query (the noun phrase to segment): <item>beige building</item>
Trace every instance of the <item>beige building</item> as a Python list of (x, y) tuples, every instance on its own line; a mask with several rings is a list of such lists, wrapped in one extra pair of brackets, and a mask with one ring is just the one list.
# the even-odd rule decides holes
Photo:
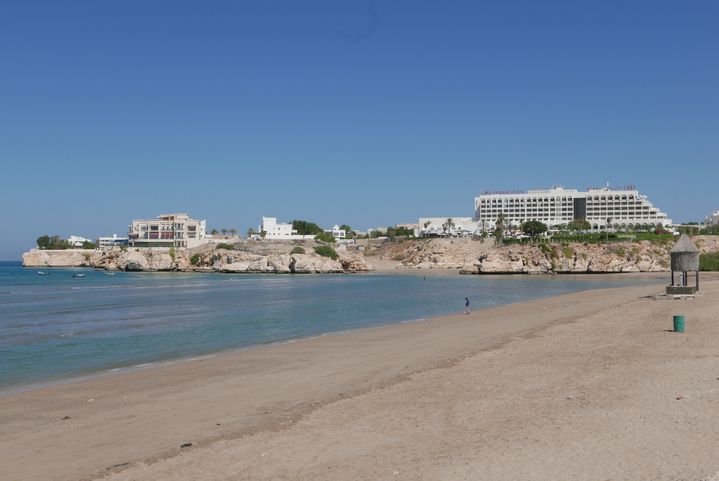
[(133, 247), (163, 247), (190, 248), (203, 244), (208, 241), (206, 233), (206, 221), (191, 219), (187, 213), (160, 214), (156, 219), (149, 219), (133, 220), (128, 231), (129, 245)]

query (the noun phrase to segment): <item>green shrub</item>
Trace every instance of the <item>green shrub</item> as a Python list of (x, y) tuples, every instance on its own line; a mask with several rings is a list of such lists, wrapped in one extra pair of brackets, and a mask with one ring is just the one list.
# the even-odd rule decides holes
[(335, 240), (333, 236), (329, 233), (325, 232), (321, 232), (321, 233), (315, 236), (315, 239), (321, 241), (331, 243), (335, 242)]
[(318, 235), (323, 233), (323, 229), (316, 224), (312, 222), (303, 220), (292, 220), (292, 226), (293, 230), (296, 230), (298, 235)]
[(173, 262), (174, 262), (176, 258), (176, 253), (174, 245), (169, 248), (169, 254)]
[(536, 237), (548, 230), (547, 225), (539, 221), (531, 220), (523, 223), (521, 226), (522, 231), (527, 235), (532, 237)]
[(328, 246), (317, 246), (313, 248), (315, 252), (316, 253), (321, 256), (328, 257), (334, 260), (338, 260), (339, 256), (336, 251), (332, 248)]
[(300, 246), (295, 246), (290, 252), (290, 254), (305, 254), (306, 252), (304, 248)]
[(700, 254), (700, 271), (719, 271), (719, 252), (714, 252), (710, 253)]
[(386, 233), (387, 238), (404, 237), (408, 237), (406, 238), (414, 237), (414, 231), (408, 228), (404, 227), (388, 227)]
[(235, 246), (233, 244), (223, 243), (219, 243), (218, 245), (217, 243), (216, 249), (234, 250)]
[(562, 251), (565, 257), (568, 258), (573, 258), (574, 256), (574, 250), (569, 246), (564, 246), (562, 249)]
[(401, 254), (398, 254), (391, 259), (394, 261), (403, 261), (405, 258), (405, 256)]
[(190, 257), (190, 261), (191, 265), (195, 266), (198, 265), (201, 259), (201, 258), (200, 254), (195, 254)]
[(67, 249), (71, 248), (70, 244), (65, 240), (61, 239), (58, 235), (52, 236), (44, 235), (37, 238), (36, 243), (40, 249), (61, 250)]

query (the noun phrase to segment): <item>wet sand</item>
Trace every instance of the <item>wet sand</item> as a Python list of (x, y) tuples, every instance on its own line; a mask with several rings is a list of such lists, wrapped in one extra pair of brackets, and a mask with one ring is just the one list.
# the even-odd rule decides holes
[[(705, 479), (719, 471), (719, 279), (704, 279), (701, 296), (691, 301), (658, 301), (647, 297), (663, 291), (662, 285), (596, 290), (462, 314), (320, 337), (222, 354), (0, 396), (0, 480), (67, 480), (103, 478), (113, 480), (233, 480), (484, 479), (571, 480)], [(687, 333), (669, 332), (673, 313), (687, 316)]]

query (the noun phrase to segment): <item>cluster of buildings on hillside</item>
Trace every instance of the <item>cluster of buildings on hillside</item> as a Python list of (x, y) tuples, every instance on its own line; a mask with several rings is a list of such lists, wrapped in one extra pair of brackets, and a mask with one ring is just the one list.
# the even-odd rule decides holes
[[(174, 213), (172, 214), (163, 214), (153, 219), (134, 219), (129, 226), (127, 237), (118, 236), (98, 237), (94, 243), (100, 248), (124, 246), (131, 247), (157, 247), (192, 248), (203, 244), (225, 242), (240, 239), (234, 236), (208, 234), (206, 221), (193, 219), (186, 213)], [(252, 239), (285, 240), (294, 240), (313, 239), (316, 235), (299, 235), (290, 223), (279, 223), (275, 217), (262, 217), (262, 222), (258, 228), (257, 233), (250, 235)], [(340, 229), (337, 224), (330, 229), (323, 230), (334, 238), (340, 240), (345, 238), (347, 234), (345, 230)], [(71, 236), (68, 241), (72, 247), (81, 247), (92, 240), (78, 236)]]
[[(589, 187), (586, 191), (556, 187), (523, 191), (484, 192), (474, 199), (474, 215), (470, 217), (420, 217), (417, 224), (397, 224), (414, 231), (415, 236), (473, 236), (493, 232), (500, 218), (509, 229), (518, 229), (523, 222), (533, 220), (543, 222), (551, 231), (578, 220), (587, 221), (592, 231), (619, 230), (658, 228), (671, 229), (672, 220), (638, 191), (635, 186), (616, 187)], [(192, 248), (207, 243), (227, 241), (227, 237), (208, 234), (205, 220), (192, 219), (187, 213), (162, 214), (154, 219), (133, 220), (129, 227), (127, 236), (99, 237), (96, 241), (97, 247), (112, 247), (116, 246)], [(275, 217), (263, 217), (257, 232), (249, 237), (256, 239), (281, 240), (301, 240), (315, 236), (298, 234), (291, 223), (279, 223)], [(324, 231), (338, 240), (344, 240), (348, 232), (336, 225)], [(73, 235), (68, 240), (72, 246), (80, 247), (91, 240)], [(706, 217), (705, 225), (719, 225), (719, 210)], [(369, 229), (368, 234), (378, 229)]]

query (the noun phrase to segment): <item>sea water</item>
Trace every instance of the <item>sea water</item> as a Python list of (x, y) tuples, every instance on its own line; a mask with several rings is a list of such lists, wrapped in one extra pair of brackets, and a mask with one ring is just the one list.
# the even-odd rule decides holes
[(18, 262), (0, 262), (0, 388), (16, 386), (230, 349), (264, 344), (340, 331), (420, 319), (464, 310), (464, 299), (469, 296), (472, 310), (587, 289), (653, 282), (634, 278), (621, 279), (598, 276), (493, 276), (360, 274), (310, 275), (183, 273), (109, 273), (101, 270), (54, 268), (22, 268)]

